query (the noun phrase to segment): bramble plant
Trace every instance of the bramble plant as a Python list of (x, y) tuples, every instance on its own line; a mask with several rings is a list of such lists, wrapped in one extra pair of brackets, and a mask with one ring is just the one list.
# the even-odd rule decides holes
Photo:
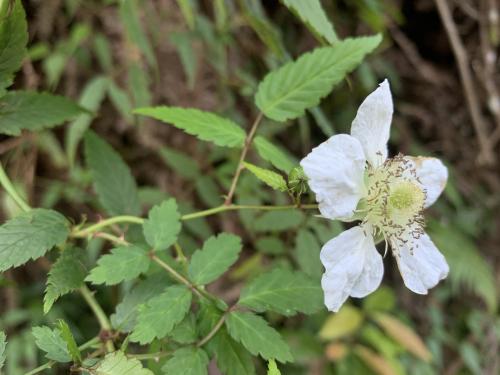
[[(389, 313), (395, 303), (392, 291), (383, 287), (362, 302), (366, 313), (349, 304), (340, 309), (348, 297), (365, 297), (379, 288), (383, 273), (382, 255), (374, 246), (385, 242), (395, 256), (406, 287), (422, 295), (448, 275), (448, 263), (424, 231), (422, 211), (436, 201), (446, 185), (448, 170), (438, 159), (397, 155), (389, 159), (387, 147), (394, 104), (387, 79), (361, 103), (349, 135), (323, 132), (331, 137), (299, 162), (273, 141), (267, 125), (303, 119), (308, 111), (321, 119), (324, 115), (318, 105), (383, 42), (381, 34), (339, 39), (318, 0), (282, 0), (281, 4), (296, 15), (322, 45), (292, 60), (279, 44), (273, 42), (273, 31), (242, 1), (243, 12), (280, 60), (254, 87), (249, 126), (233, 113), (223, 115), (194, 108), (151, 104), (143, 68), (131, 56), (129, 75), (135, 84), (132, 99), (115, 82), (112, 74), (95, 77), (86, 86), (78, 102), (48, 92), (13, 90), (14, 79), (28, 55), (28, 25), (21, 0), (0, 0), (0, 134), (15, 138), (50, 139), (44, 147), (60, 146), (51, 129), (66, 124), (60, 168), (68, 171), (68, 187), (62, 181), (54, 190), (76, 203), (70, 212), (60, 208), (49, 197), (36, 208), (0, 163), (0, 183), (6, 193), (11, 216), (0, 228), (0, 273), (42, 258), (47, 277), (40, 304), (32, 308), (45, 313), (28, 332), (41, 354), (26, 375), (67, 370), (73, 373), (112, 375), (182, 374), (206, 375), (211, 362), (223, 375), (295, 374), (302, 363), (302, 343), (317, 335), (325, 342), (342, 337), (364, 326), (362, 340), (382, 343), (390, 365), (403, 374), (395, 358), (403, 352), (427, 363), (432, 355), (421, 339), (401, 320)], [(165, 146), (157, 153), (177, 175), (192, 182), (205, 208), (199, 211), (182, 197), (168, 196), (161, 189), (139, 186), (121, 154), (92, 125), (102, 102), (113, 106), (128, 125), (155, 122), (157, 126), (171, 126), (195, 138), (209, 164), (218, 166), (217, 184), (188, 154)], [(135, 1), (124, 0), (118, 5), (134, 52), (154, 70), (157, 66), (154, 51), (141, 29)], [(47, 70), (51, 88), (59, 82), (65, 59), (92, 30), (76, 27)], [(86, 304), (93, 315), (92, 332), (83, 332), (73, 323), (79, 316), (62, 302), (68, 299)], [(367, 366), (376, 370), (381, 357), (353, 338), (350, 350)], [(276, 233), (291, 229), (295, 246), (289, 256), (272, 263), (263, 261), (262, 255), (285, 254), (287, 245)], [(205, 19), (196, 26), (187, 1), (178, 1), (190, 30), (210, 34)], [(100, 64), (109, 70), (112, 63), (104, 37), (96, 35), (95, 46)], [(181, 36), (175, 35), (191, 88), (194, 84), (190, 54)], [(230, 214), (232, 222), (237, 220), (246, 233), (230, 225), (215, 230), (205, 219)], [(305, 320), (314, 332), (293, 336), (294, 323), (286, 323), (291, 316)], [(0, 373), (11, 343), (8, 332), (0, 332)], [(327, 348), (330, 360), (343, 357), (347, 347), (331, 345)], [(342, 232), (339, 221), (362, 222)], [(226, 10), (224, 1), (214, 1), (219, 18)]]

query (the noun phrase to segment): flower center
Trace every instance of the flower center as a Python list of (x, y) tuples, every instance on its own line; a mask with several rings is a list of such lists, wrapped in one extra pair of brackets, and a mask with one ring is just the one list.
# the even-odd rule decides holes
[(385, 240), (387, 249), (387, 245), (391, 245), (393, 252), (397, 254), (397, 249), (407, 243), (412, 252), (411, 240), (418, 238), (423, 234), (424, 222), (422, 215), (426, 194), (418, 180), (413, 162), (399, 155), (391, 159), (387, 159), (384, 164), (376, 168), (368, 167), (365, 183), (367, 188), (367, 192), (358, 209), (365, 214), (363, 222), (367, 228), (371, 228), (372, 234), (376, 239)]

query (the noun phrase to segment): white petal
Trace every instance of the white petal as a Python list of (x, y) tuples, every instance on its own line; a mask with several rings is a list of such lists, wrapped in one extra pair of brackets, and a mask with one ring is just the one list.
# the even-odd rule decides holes
[[(348, 297), (350, 295), (357, 297), (362, 297), (372, 292), (379, 286), (383, 271), (382, 261), (380, 256), (377, 252), (379, 259), (372, 253), (376, 251), (371, 234), (364, 231), (359, 225), (343, 232), (338, 236), (327, 242), (323, 247), (320, 254), (320, 258), (326, 270), (322, 278), (322, 287), (324, 291), (325, 304), (330, 311), (337, 312)], [(365, 276), (364, 272), (368, 272), (369, 276)]]
[(419, 294), (427, 294), (428, 289), (433, 288), (437, 283), (448, 275), (449, 267), (444, 257), (439, 251), (426, 233), (418, 239), (413, 241), (413, 255), (408, 244), (397, 249), (399, 252), (396, 257), (399, 268), (405, 284), (412, 291)]
[(312, 150), (300, 163), (308, 179), (309, 186), (316, 195), (316, 199), (319, 204), (319, 210), (324, 217), (331, 219), (348, 218), (352, 216), (357, 204), (364, 193), (363, 178), (365, 167), (365, 160), (362, 148), (358, 140), (348, 135), (340, 134), (332, 137)]
[(438, 198), (444, 189), (448, 178), (448, 171), (446, 167), (439, 159), (430, 157), (405, 157), (412, 161), (415, 167), (417, 178), (422, 185), (426, 192), (426, 199), (424, 207), (426, 208), (432, 205)]
[(357, 138), (363, 146), (366, 158), (372, 166), (379, 166), (384, 162), (388, 155), (387, 144), (389, 139), (393, 110), (393, 104), (392, 97), (388, 81), (384, 80), (375, 91), (368, 95), (359, 108), (351, 127), (351, 135)]

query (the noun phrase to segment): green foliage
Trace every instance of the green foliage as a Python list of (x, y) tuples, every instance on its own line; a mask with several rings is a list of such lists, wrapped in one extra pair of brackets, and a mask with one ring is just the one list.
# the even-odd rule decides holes
[(255, 375), (255, 367), (250, 354), (241, 344), (235, 341), (230, 337), (225, 328), (222, 328), (210, 342), (210, 346), (216, 357), (217, 367), (226, 375)]
[(171, 339), (181, 344), (189, 344), (194, 343), (197, 339), (197, 329), (195, 316), (193, 314), (189, 314), (177, 325), (174, 328), (169, 335)]
[(93, 268), (85, 280), (94, 284), (99, 284), (114, 285), (127, 280), (132, 280), (148, 270), (150, 263), (150, 258), (146, 250), (138, 246), (131, 245), (129, 246), (120, 246), (112, 249), (110, 254), (102, 256), (97, 263), (97, 267)]
[(4, 332), (2, 331), (0, 331), (0, 372), (5, 362), (6, 357), (5, 350), (7, 345), (6, 336)]
[(259, 167), (247, 162), (243, 163), (247, 169), (255, 175), (258, 179), (262, 181), (273, 189), (278, 190), (284, 192), (287, 190), (287, 184), (284, 178), (280, 175), (272, 171)]
[(195, 284), (203, 285), (212, 282), (229, 269), (230, 266), (235, 263), (242, 248), (241, 239), (237, 236), (231, 234), (224, 233), (211, 237), (204, 243), (202, 250), (197, 250), (193, 255), (188, 269), (190, 278)]
[(206, 112), (191, 108), (186, 108), (162, 106), (160, 107), (144, 108), (136, 109), (133, 113), (150, 117), (164, 122), (172, 124), (176, 127), (183, 130), (187, 133), (195, 136), (202, 140), (212, 142), (218, 146), (237, 147), (242, 147), (244, 142), (245, 136), (244, 130), (231, 120), (223, 118), (210, 112)]
[(44, 209), (34, 209), (28, 212), (25, 212), (8, 221), (0, 227), (0, 271), (21, 265), (32, 259), (36, 259), (42, 256), (53, 247), (63, 243), (69, 235), (69, 224), (66, 219), (62, 215), (55, 211)]
[(323, 294), (320, 286), (318, 282), (309, 278), (305, 275), (301, 273), (278, 268), (270, 272), (261, 275), (251, 282), (242, 290), (239, 301), (239, 304), (253, 309), (257, 311), (262, 311), (271, 310), (286, 315), (292, 315), (298, 312), (309, 314), (319, 311), (323, 306)]
[(209, 362), (209, 359), (207, 355), (202, 349), (194, 347), (186, 347), (178, 349), (173, 353), (173, 357), (166, 362), (162, 369), (162, 370), (165, 375), (175, 375), (179, 374), (190, 375), (207, 375), (207, 366)]
[(304, 220), (304, 214), (297, 210), (281, 210), (279, 211), (270, 211), (263, 214), (254, 221), (253, 225), (255, 230), (260, 232), (273, 231), (282, 231), (298, 227)]
[(320, 251), (320, 244), (312, 232), (303, 228), (298, 231), (295, 244), (294, 255), (297, 263), (302, 271), (312, 278), (317, 279), (321, 276), (323, 268), (319, 257)]
[(156, 338), (162, 338), (172, 331), (175, 325), (183, 320), (190, 307), (192, 295), (190, 291), (184, 286), (171, 286), (166, 289), (165, 292), (151, 299), (145, 304), (140, 306), (136, 325), (130, 337), (131, 341), (143, 344), (149, 343)]
[(283, 4), (289, 8), (294, 13), (308, 26), (314, 34), (324, 39), (331, 44), (337, 43), (338, 39), (331, 23), (328, 19), (322, 7), (320, 0), (310, 0), (306, 1), (298, 0), (281, 0)]
[(338, 83), (363, 60), (364, 56), (374, 50), (381, 41), (381, 35), (369, 37), (348, 38), (331, 47), (323, 47), (301, 56), (297, 61), (291, 62), (268, 74), (260, 84), (255, 97), (256, 106), (268, 117), (277, 121), (284, 121), (296, 118), (304, 114), (305, 110), (319, 104), (321, 98), (329, 94), (333, 87)]
[(135, 215), (139, 214), (141, 210), (138, 196), (136, 183), (128, 167), (124, 162), (116, 151), (103, 140), (94, 133), (89, 131), (85, 136), (85, 156), (87, 164), (92, 172), (94, 187), (101, 204), (109, 214), (113, 215), (130, 214)]
[(152, 246), (155, 251), (163, 250), (174, 244), (181, 229), (180, 217), (181, 217), (177, 209), (177, 204), (174, 199), (170, 199), (159, 205), (155, 206), (149, 211), (148, 218), (143, 225), (143, 232), (146, 240), (150, 246)]
[(0, 4), (0, 96), (5, 93), (5, 88), (12, 84), (14, 73), (21, 67), (22, 61), (26, 53), (26, 46), (28, 39), (26, 16), (22, 4), (20, 0), (8, 1), (3, 0)]
[(289, 348), (277, 331), (270, 327), (264, 319), (256, 315), (249, 312), (231, 312), (226, 321), (226, 325), (229, 333), (234, 339), (243, 344), (244, 347), (254, 355), (260, 354), (265, 359), (275, 359), (284, 363), (294, 361)]
[(82, 359), (80, 351), (78, 347), (71, 331), (67, 324), (64, 320), (60, 319), (58, 322), (59, 329), (61, 338), (66, 344), (67, 349), (70, 356), (73, 361), (77, 363), (81, 363)]
[(267, 375), (281, 375), (281, 372), (280, 372), (274, 359), (270, 359), (268, 363), (268, 370)]
[(111, 353), (107, 354), (103, 361), (102, 361), (90, 372), (99, 375), (153, 375), (153, 372), (147, 369), (144, 369), (140, 361), (136, 359), (127, 358), (122, 351), (118, 351)]
[(61, 254), (57, 260), (52, 266), (49, 272), (48, 276), (46, 289), (44, 297), (44, 313), (47, 313), (51, 308), (54, 302), (61, 296), (79, 288), (83, 283), (87, 270), (84, 264), (84, 252), (82, 249), (75, 247), (69, 247), (60, 253)]
[(20, 135), (22, 130), (37, 131), (59, 125), (66, 121), (74, 118), (84, 110), (72, 101), (64, 97), (45, 93), (40, 93), (28, 91), (12, 91), (0, 98), (0, 120), (2, 124), (0, 133), (15, 136)]
[(163, 147), (159, 150), (159, 154), (167, 165), (173, 169), (177, 174), (189, 180), (193, 180), (200, 176), (201, 173), (198, 165), (195, 160), (184, 153), (178, 151), (167, 147)]
[(265, 160), (271, 163), (275, 167), (280, 170), (288, 174), (295, 167), (295, 163), (291, 161), (289, 157), (278, 147), (269, 141), (265, 138), (261, 136), (257, 136), (254, 140), (254, 144), (259, 155)]
[(45, 326), (35, 327), (32, 330), (32, 331), (36, 344), (40, 349), (46, 353), (45, 356), (49, 359), (64, 363), (71, 361), (71, 357), (69, 353), (67, 345), (64, 339), (62, 338), (60, 329), (55, 329), (53, 330)]

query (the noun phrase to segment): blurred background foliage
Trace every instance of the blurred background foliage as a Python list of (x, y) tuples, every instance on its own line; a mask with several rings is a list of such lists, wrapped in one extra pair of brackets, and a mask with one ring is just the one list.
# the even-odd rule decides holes
[[(79, 140), (89, 126), (105, 138), (125, 159), (139, 184), (143, 211), (170, 196), (176, 196), (184, 213), (221, 204), (237, 162), (238, 152), (201, 143), (172, 127), (132, 115), (132, 108), (163, 104), (194, 107), (220, 113), (247, 127), (256, 115), (252, 98), (259, 80), (270, 70), (324, 42), (278, 0), (25, 0), (30, 38), (29, 53), (14, 87), (54, 92), (73, 98), (89, 111), (65, 127), (15, 138), (0, 137), (0, 153), (16, 183), (34, 205), (54, 208), (79, 221), (84, 215), (93, 221), (99, 218), (95, 196), (91, 192), (89, 175), (82, 162)], [(385, 38), (380, 48), (324, 101), (300, 120), (279, 124), (266, 119), (258, 131), (280, 145), (294, 163), (329, 136), (348, 130), (360, 101), (384, 78), (389, 77), (395, 98), (395, 112), (391, 140), (392, 152), (439, 156), (449, 166), (451, 177), (443, 198), (428, 212), (428, 230), (450, 264), (450, 276), (427, 296), (415, 295), (405, 289), (392, 257), (387, 257), (383, 287), (363, 301), (353, 299), (337, 314), (319, 313), (309, 317), (284, 318), (270, 314), (268, 318), (283, 333), (292, 346), (296, 363), (280, 367), (283, 374), (500, 374), (500, 320), (498, 313), (500, 222), (500, 176), (498, 165), (481, 163), (479, 147), (452, 49), (433, 0), (326, 0), (322, 2), (339, 38), (382, 32)], [(298, 268), (319, 280), (323, 271), (318, 257), (321, 245), (341, 231), (342, 225), (296, 211), (259, 213), (246, 210), (188, 222), (180, 243), (190, 254), (209, 235), (223, 230), (239, 234), (245, 241), (245, 254), (229, 276), (211, 286), (211, 290), (227, 301), (235, 300), (244, 281), (277, 264)], [(0, 275), (0, 328), (9, 334), (6, 374), (19, 375), (45, 361), (35, 344), (30, 328), (65, 318), (78, 340), (91, 338), (98, 329), (88, 308), (75, 295), (64, 296), (45, 317), (40, 296), (43, 292), (50, 259), (42, 259)], [(447, 1), (470, 62), (482, 116), (491, 129), (498, 123), (498, 99), (487, 85), (498, 83), (498, 63), (491, 65), (486, 54), (498, 52), (498, 23), (488, 17), (496, 1)], [(286, 204), (285, 197), (263, 186), (253, 175), (244, 170), (236, 196), (237, 204)], [(98, 289), (97, 297), (110, 315), (132, 285)], [(6, 195), (2, 197), (2, 219), (13, 217), (18, 209)], [(90, 242), (86, 262), (93, 265), (103, 243), (97, 239)], [(248, 161), (266, 167), (266, 162), (252, 152)], [(494, 131), (491, 141), (493, 150), (497, 139)]]

